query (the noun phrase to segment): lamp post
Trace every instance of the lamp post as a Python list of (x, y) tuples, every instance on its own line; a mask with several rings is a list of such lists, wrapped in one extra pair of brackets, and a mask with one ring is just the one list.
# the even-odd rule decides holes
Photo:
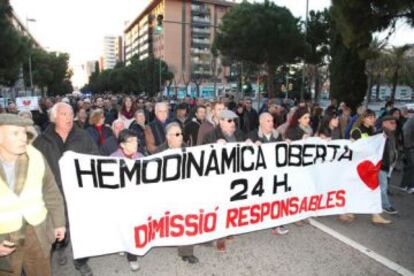
[[(33, 96), (33, 86), (32, 69), (31, 52), (29, 52), (29, 72), (30, 84), (31, 96)], [(28, 34), (29, 32), (29, 22), (36, 22), (36, 20), (32, 18), (27, 18), (26, 16), (26, 27)]]

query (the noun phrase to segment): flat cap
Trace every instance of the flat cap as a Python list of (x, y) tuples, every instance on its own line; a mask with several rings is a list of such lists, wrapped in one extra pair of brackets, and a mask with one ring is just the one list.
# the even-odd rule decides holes
[(395, 117), (390, 115), (387, 115), (381, 118), (381, 123), (387, 121), (394, 120), (392, 121), (397, 121), (399, 120)]
[(13, 114), (7, 113), (2, 113), (4, 114), (0, 114), (0, 126), (4, 125), (21, 126), (29, 126), (33, 125), (33, 121), (29, 119)]
[(223, 110), (219, 115), (218, 117), (221, 119), (233, 119), (238, 118), (238, 115), (232, 111), (230, 110)]

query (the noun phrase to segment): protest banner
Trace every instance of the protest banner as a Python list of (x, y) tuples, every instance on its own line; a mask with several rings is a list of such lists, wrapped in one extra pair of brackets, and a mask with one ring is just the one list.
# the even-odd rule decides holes
[(37, 97), (20, 97), (16, 98), (16, 105), (18, 110), (21, 111), (29, 111), (38, 110), (39, 108), (39, 98)]
[(182, 149), (171, 150), (134, 161), (130, 160), (87, 155), (66, 152), (60, 161), (61, 174), (69, 215), (72, 244), (75, 258), (99, 255), (126, 251), (141, 256), (154, 246), (177, 246), (201, 243), (219, 238), (287, 224), (310, 217), (350, 213), (378, 213), (382, 212), (378, 177), (385, 140), (382, 134), (352, 142), (346, 140), (328, 141), (315, 138), (289, 143), (272, 143), (259, 146), (245, 143), (214, 144)]

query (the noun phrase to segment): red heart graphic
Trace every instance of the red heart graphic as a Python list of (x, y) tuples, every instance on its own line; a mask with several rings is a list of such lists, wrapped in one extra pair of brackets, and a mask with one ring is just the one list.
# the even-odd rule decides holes
[(22, 102), (24, 106), (30, 106), (31, 102), (31, 100), (23, 100), (23, 102)]
[(375, 190), (379, 185), (378, 175), (381, 168), (381, 161), (379, 161), (376, 166), (370, 161), (367, 160), (362, 162), (357, 166), (357, 171), (361, 179), (366, 185), (368, 187), (372, 190)]

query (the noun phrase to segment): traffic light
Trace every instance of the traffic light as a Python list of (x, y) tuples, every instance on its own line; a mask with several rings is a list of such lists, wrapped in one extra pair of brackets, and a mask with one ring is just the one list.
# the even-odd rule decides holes
[(158, 15), (157, 16), (157, 25), (156, 29), (158, 33), (161, 33), (163, 29), (163, 16), (164, 15), (160, 14)]

